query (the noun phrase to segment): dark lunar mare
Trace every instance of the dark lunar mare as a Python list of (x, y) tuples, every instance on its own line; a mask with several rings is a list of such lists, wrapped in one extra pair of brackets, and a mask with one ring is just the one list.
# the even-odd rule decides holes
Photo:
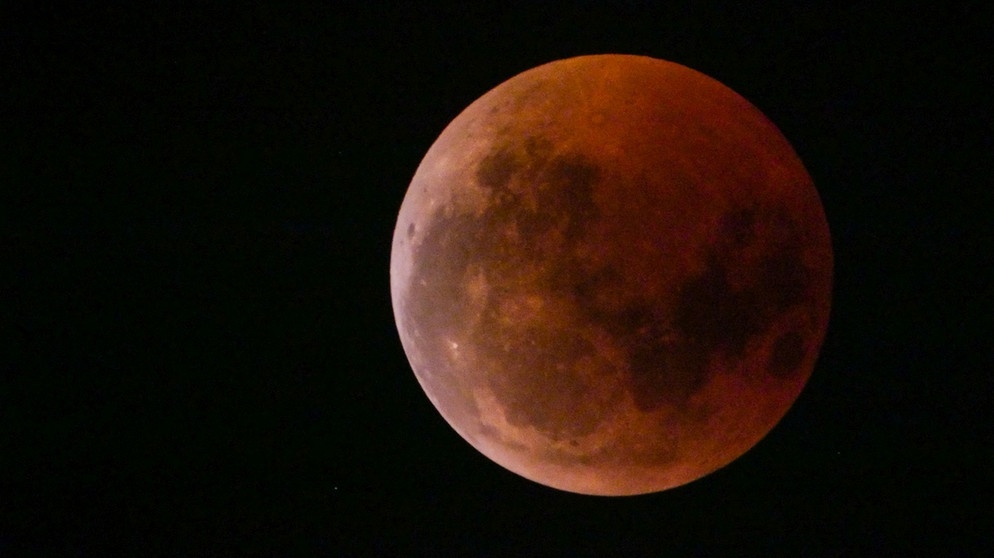
[[(599, 217), (592, 192), (603, 176), (595, 164), (580, 153), (558, 152), (542, 137), (500, 143), (477, 165), (476, 182), (487, 190), (490, 201), (482, 217), (458, 213), (438, 214), (432, 222), (409, 227), (409, 236), (418, 231), (424, 235), (415, 255), (404, 315), (422, 329), (417, 352), (433, 363), (450, 363), (446, 338), (465, 337), (485, 355), (502, 364), (501, 374), (456, 378), (451, 375), (481, 373), (448, 366), (435, 371), (444, 381), (474, 385), (485, 381), (505, 408), (507, 419), (515, 425), (536, 427), (554, 439), (585, 434), (595, 429), (601, 417), (581, 404), (590, 395), (574, 375), (572, 363), (595, 350), (580, 334), (591, 326), (608, 332), (623, 349), (628, 359), (627, 388), (639, 408), (647, 412), (665, 404), (680, 405), (708, 382), (709, 361), (715, 354), (734, 359), (742, 356), (750, 340), (766, 332), (775, 317), (806, 300), (811, 278), (801, 259), (803, 249), (795, 227), (783, 213), (755, 207), (733, 210), (724, 217), (716, 243), (706, 249), (704, 271), (679, 287), (676, 305), (669, 307), (637, 295), (622, 271), (609, 266), (593, 267), (579, 257), (577, 248), (591, 241), (591, 223)], [(550, 293), (570, 301), (577, 324), (522, 323), (508, 327), (501, 323), (501, 302), (516, 295)], [(785, 378), (798, 370), (804, 355), (803, 336), (791, 331), (776, 341), (771, 358), (771, 375)], [(466, 288), (473, 268), (483, 269), (491, 289), (479, 321), (469, 315), (470, 302)], [(774, 238), (775, 242), (760, 247), (761, 258), (753, 270), (739, 267), (737, 253)], [(624, 303), (598, 304), (603, 292), (625, 293)], [(751, 278), (746, 288), (736, 289), (730, 278), (744, 274)], [(535, 210), (528, 208), (522, 193), (530, 190), (538, 204)], [(773, 227), (773, 234), (759, 235), (757, 226)]]
[[(530, 137), (524, 141), (500, 145), (480, 162), (476, 172), (477, 182), (488, 191), (489, 201), (483, 217), (457, 213), (436, 216), (432, 222), (416, 227), (424, 236), (413, 257), (415, 265), (409, 284), (405, 316), (422, 330), (418, 350), (429, 363), (449, 362), (445, 338), (466, 337), (483, 354), (502, 364), (501, 374), (447, 379), (471, 385), (485, 382), (501, 402), (509, 421), (520, 426), (532, 425), (555, 439), (591, 432), (601, 420), (598, 411), (580, 404), (589, 398), (584, 383), (571, 375), (574, 362), (595, 350), (580, 334), (579, 327), (555, 327), (540, 323), (522, 323), (510, 328), (501, 324), (501, 302), (516, 295), (555, 292), (558, 277), (574, 275), (571, 252), (594, 214), (593, 186), (600, 176), (597, 167), (581, 154), (555, 152), (548, 141)], [(473, 269), (484, 270), (490, 290), (480, 318), (469, 316), (471, 305), (466, 288)], [(538, 204), (534, 211), (527, 209), (520, 188), (528, 188)], [(443, 375), (475, 373), (450, 367), (434, 372)], [(518, 232), (514, 240), (506, 234), (513, 227)], [(541, 382), (535, 381), (535, 374), (546, 374)]]

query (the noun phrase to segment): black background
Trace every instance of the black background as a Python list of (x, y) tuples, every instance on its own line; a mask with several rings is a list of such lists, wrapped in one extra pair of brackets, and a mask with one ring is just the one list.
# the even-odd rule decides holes
[[(64, 11), (26, 2), (3, 18), (0, 46), (2, 261), (2, 377), (0, 381), (0, 556), (212, 555), (471, 555), (980, 555), (994, 525), (983, 519), (994, 495), (991, 369), (989, 160), (992, 154), (990, 19), (977, 7), (927, 8), (901, 3), (823, 8), (621, 2), (483, 6), (430, 3), (343, 8), (339, 2), (247, 3), (234, 8), (178, 2), (156, 9), (87, 6)], [(562, 493), (521, 479), (485, 459), (450, 430), (421, 391), (406, 361), (393, 322), (387, 279), (393, 221), (419, 160), (447, 123), (482, 93), (523, 70), (563, 57), (606, 52), (641, 54), (682, 63), (716, 78), (756, 104), (790, 139), (819, 188), (832, 231), (836, 262), (833, 318), (817, 368), (806, 390), (779, 426), (744, 457), (709, 477), (665, 493), (629, 498), (594, 498)]]

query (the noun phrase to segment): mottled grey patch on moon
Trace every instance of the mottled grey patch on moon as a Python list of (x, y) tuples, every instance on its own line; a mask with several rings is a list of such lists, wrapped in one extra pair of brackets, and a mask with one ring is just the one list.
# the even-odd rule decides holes
[(501, 336), (489, 338), (491, 342), (483, 345), (492, 353), (501, 351), (495, 344), (508, 341), (516, 348), (503, 356), (501, 373), (489, 377), (488, 385), (504, 406), (505, 417), (512, 425), (533, 427), (555, 440), (592, 433), (601, 421), (604, 410), (588, 403), (598, 401), (601, 386), (584, 377), (577, 368), (577, 362), (582, 356), (591, 354), (595, 349), (571, 328), (561, 330), (537, 324), (533, 327), (523, 327), (516, 331), (504, 331)]
[(476, 175), (479, 183), (484, 186), (493, 190), (501, 190), (506, 187), (511, 178), (521, 165), (516, 159), (511, 151), (506, 148), (502, 148), (493, 151), (481, 160)]
[[(515, 297), (557, 295), (549, 290), (555, 276), (574, 264), (566, 255), (595, 213), (591, 191), (600, 174), (595, 164), (581, 154), (555, 152), (547, 141), (533, 138), (499, 145), (480, 161), (475, 174), (479, 185), (490, 191), (490, 199), (482, 215), (454, 212), (438, 212), (432, 222), (422, 226), (422, 238), (413, 255), (414, 264), (404, 315), (421, 326), (419, 351), (430, 362), (445, 362), (451, 353), (445, 339), (457, 336), (471, 344), (486, 362), (499, 363), (501, 369), (486, 378), (483, 372), (450, 368), (438, 372), (444, 381), (473, 385), (487, 385), (502, 406), (510, 424), (534, 427), (554, 439), (587, 434), (601, 421), (597, 407), (582, 404), (592, 399), (590, 391), (599, 387), (579, 376), (579, 361), (596, 350), (580, 335), (585, 324), (551, 324), (538, 319), (508, 324), (502, 305)], [(482, 308), (474, 307), (466, 288), (473, 272), (482, 273), (495, 296), (486, 297)]]
[[(631, 296), (631, 281), (606, 265), (592, 268), (574, 256), (576, 246), (589, 241), (590, 223), (598, 217), (592, 191), (600, 176), (599, 169), (579, 153), (556, 153), (544, 139), (531, 137), (519, 142), (502, 142), (480, 161), (476, 175), (478, 183), (491, 191), (491, 202), (476, 233), (484, 231), (490, 242), (478, 237), (475, 248), (485, 269), (499, 272), (496, 284), (520, 284), (514, 271), (527, 264), (544, 263), (549, 270), (525, 287), (539, 292), (562, 293), (572, 300), (579, 328), (597, 328), (608, 333), (622, 347), (628, 360), (628, 390), (639, 408), (648, 412), (662, 405), (680, 405), (707, 383), (710, 360), (716, 355), (741, 359), (749, 341), (766, 332), (775, 317), (803, 301), (809, 279), (801, 259), (801, 247), (789, 227), (775, 233), (779, 244), (761, 247), (762, 255), (755, 269), (739, 269), (737, 253), (770, 239), (756, 232), (759, 225), (782, 227), (783, 217), (752, 206), (732, 209), (724, 216), (719, 227), (716, 244), (706, 251), (704, 271), (681, 286), (675, 307), (662, 307), (660, 301)], [(510, 409), (533, 407), (535, 395), (523, 388), (527, 380), (499, 383), (494, 392)], [(507, 375), (528, 374), (529, 367), (547, 368), (570, 353), (564, 351), (525, 366), (509, 365)], [(522, 422), (552, 428), (552, 419), (532, 409), (518, 413)], [(535, 247), (557, 227), (562, 237), (543, 252)], [(748, 288), (738, 289), (732, 284), (734, 274), (755, 275)], [(487, 313), (483, 324), (492, 332), (507, 330)], [(533, 195), (538, 209), (529, 211), (524, 196)], [(494, 341), (485, 335), (479, 342), (495, 351)], [(513, 227), (518, 236), (511, 241), (502, 233)], [(604, 299), (613, 292), (628, 299)], [(531, 358), (518, 355), (522, 362)]]
[[(644, 308), (649, 307), (649, 301), (628, 311), (632, 315), (615, 329), (647, 333), (630, 337), (629, 356), (631, 360), (632, 392), (640, 409), (650, 410), (667, 403), (681, 403), (708, 382), (709, 361), (717, 354), (733, 360), (742, 358), (750, 341), (765, 334), (778, 316), (804, 301), (810, 279), (802, 259), (802, 249), (789, 230), (777, 231), (775, 236), (782, 244), (763, 247), (759, 265), (753, 268), (740, 265), (736, 252), (749, 248), (753, 243), (770, 241), (755, 230), (763, 218), (767, 225), (777, 220), (752, 208), (734, 209), (723, 220), (717, 242), (706, 254), (704, 272), (682, 284), (669, 321), (647, 314)], [(745, 288), (736, 287), (733, 278), (739, 275), (752, 277)], [(677, 341), (669, 344), (659, 342), (668, 335)]]

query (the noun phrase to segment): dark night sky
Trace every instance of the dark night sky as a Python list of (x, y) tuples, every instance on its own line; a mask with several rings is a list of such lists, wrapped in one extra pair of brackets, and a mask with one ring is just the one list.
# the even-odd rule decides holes
[[(251, 1), (235, 10), (177, 3), (161, 8), (14, 9), (0, 23), (0, 176), (3, 357), (0, 381), (0, 556), (218, 555), (301, 556), (592, 555), (963, 555), (994, 544), (984, 513), (994, 495), (994, 439), (990, 302), (992, 257), (989, 197), (992, 147), (990, 21), (976, 8), (847, 7), (811, 8), (647, 7), (636, 1), (485, 9), (422, 4), (345, 10), (336, 3), (295, 2), (289, 7)], [(393, 325), (388, 283), (389, 246), (396, 212), (421, 157), (447, 123), (479, 95), (521, 71), (555, 59), (604, 52), (642, 54), (682, 63), (716, 78), (756, 104), (792, 142), (818, 186), (833, 234), (836, 262), (833, 316), (820, 360), (806, 390), (779, 426), (746, 456), (709, 477), (666, 493), (622, 499), (591, 498), (554, 491), (517, 477), (480, 456), (446, 425), (416, 384)]]

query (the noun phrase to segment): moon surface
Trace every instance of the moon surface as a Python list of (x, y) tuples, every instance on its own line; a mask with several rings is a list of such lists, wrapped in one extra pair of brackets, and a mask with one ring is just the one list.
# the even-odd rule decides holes
[(800, 394), (812, 371), (828, 324), (833, 263), (829, 231), (819, 196), (805, 168), (783, 135), (757, 108), (718, 81), (678, 64), (641, 56), (596, 54), (552, 62), (517, 75), (477, 99), (446, 127), (417, 169), (401, 206), (393, 239), (390, 268), (392, 302), (401, 341), (419, 383), (445, 420), (471, 445), (499, 465), (533, 481), (565, 491), (597, 495), (633, 495), (659, 491), (685, 484), (723, 467), (750, 449), (776, 425)]

